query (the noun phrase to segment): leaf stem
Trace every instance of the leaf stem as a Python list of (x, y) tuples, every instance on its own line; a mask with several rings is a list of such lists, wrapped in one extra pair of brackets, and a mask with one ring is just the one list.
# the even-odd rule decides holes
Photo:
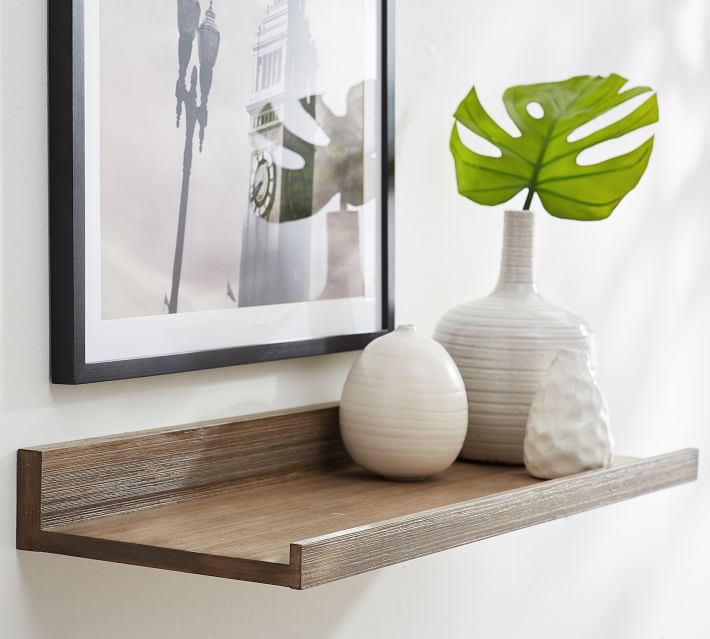
[(533, 198), (535, 194), (535, 191), (533, 187), (529, 187), (528, 193), (524, 206), (523, 210), (525, 211), (529, 211), (532, 204)]

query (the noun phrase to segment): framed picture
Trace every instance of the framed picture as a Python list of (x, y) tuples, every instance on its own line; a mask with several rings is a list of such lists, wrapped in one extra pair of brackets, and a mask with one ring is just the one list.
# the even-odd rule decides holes
[(52, 381), (59, 384), (80, 384), (355, 350), (393, 328), (394, 85), (393, 72), (393, 0), (77, 0), (52, 0), (49, 4), (50, 205)]

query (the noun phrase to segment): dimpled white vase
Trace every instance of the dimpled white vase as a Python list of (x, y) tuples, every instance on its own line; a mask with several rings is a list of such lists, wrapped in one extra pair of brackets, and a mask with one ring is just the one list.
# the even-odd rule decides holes
[(480, 461), (523, 464), (523, 445), (529, 409), (540, 383), (558, 351), (566, 347), (586, 352), (594, 363), (595, 351), (593, 334), (585, 321), (575, 315), (544, 300), (538, 292), (533, 275), (534, 214), (529, 211), (507, 211), (505, 217), (504, 239), (499, 283), (493, 293), (486, 298), (458, 306), (445, 315), (438, 324), (434, 337), (448, 350), (458, 366), (466, 385), (469, 403), (469, 427), (461, 457)]
[(525, 467), (532, 476), (543, 479), (553, 479), (591, 470), (610, 466), (613, 460), (613, 440), (609, 426), (609, 414), (606, 402), (599, 388), (585, 353), (566, 350), (559, 353), (549, 370), (531, 406), (524, 446)]
[(346, 381), (340, 407), (341, 434), (348, 452), (356, 462), (372, 472), (394, 479), (423, 479), (442, 472), (451, 466), (461, 450), (468, 424), (468, 407), (465, 386), (455, 363), (439, 343), (418, 334), (413, 326), (402, 326), (392, 333), (374, 341), (364, 350), (354, 365)]

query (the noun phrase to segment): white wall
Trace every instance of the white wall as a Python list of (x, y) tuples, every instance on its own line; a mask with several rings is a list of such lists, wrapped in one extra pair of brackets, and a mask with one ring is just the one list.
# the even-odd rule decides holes
[[(336, 399), (352, 355), (77, 388), (52, 388), (48, 383), (45, 2), (0, 0), (2, 149), (0, 285), (0, 636), (15, 639), (282, 637), (354, 639), (363, 637), (585, 639), (705, 639), (710, 635), (709, 588), (710, 480), (703, 468), (699, 483), (405, 564), (304, 593), (75, 559), (18, 553), (14, 549), (15, 451), (18, 447)], [(486, 103), (499, 115), (499, 94), (510, 84), (616, 71), (659, 89), (662, 110), (656, 153), (647, 177), (609, 222), (586, 225), (540, 217), (537, 273), (545, 296), (585, 315), (596, 328), (601, 350), (600, 375), (611, 406), (620, 451), (643, 455), (694, 445), (710, 452), (710, 269), (707, 173), (710, 156), (710, 21), (706, 0), (539, 0), (399, 1), (398, 32), (399, 91), (398, 316), (428, 332), (449, 305), (487, 293), (495, 280), (502, 212), (479, 208), (457, 196), (447, 144), (453, 108), (474, 81), (480, 86)]]

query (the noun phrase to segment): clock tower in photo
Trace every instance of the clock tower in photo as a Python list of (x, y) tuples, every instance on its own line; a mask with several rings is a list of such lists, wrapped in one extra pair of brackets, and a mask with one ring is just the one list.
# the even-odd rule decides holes
[[(251, 163), (247, 210), (244, 223), (239, 291), (239, 307), (248, 307), (308, 301), (310, 296), (311, 222), (310, 217), (313, 213), (313, 187), (315, 148), (289, 131), (287, 125), (295, 110), (306, 111), (298, 115), (314, 118), (316, 101), (312, 94), (314, 82), (308, 75), (316, 71), (316, 55), (305, 15), (304, 0), (270, 0), (265, 17), (258, 30), (254, 47), (252, 96), (247, 107), (250, 118), (250, 143)], [(300, 156), (301, 169), (282, 167), (285, 156)]]

